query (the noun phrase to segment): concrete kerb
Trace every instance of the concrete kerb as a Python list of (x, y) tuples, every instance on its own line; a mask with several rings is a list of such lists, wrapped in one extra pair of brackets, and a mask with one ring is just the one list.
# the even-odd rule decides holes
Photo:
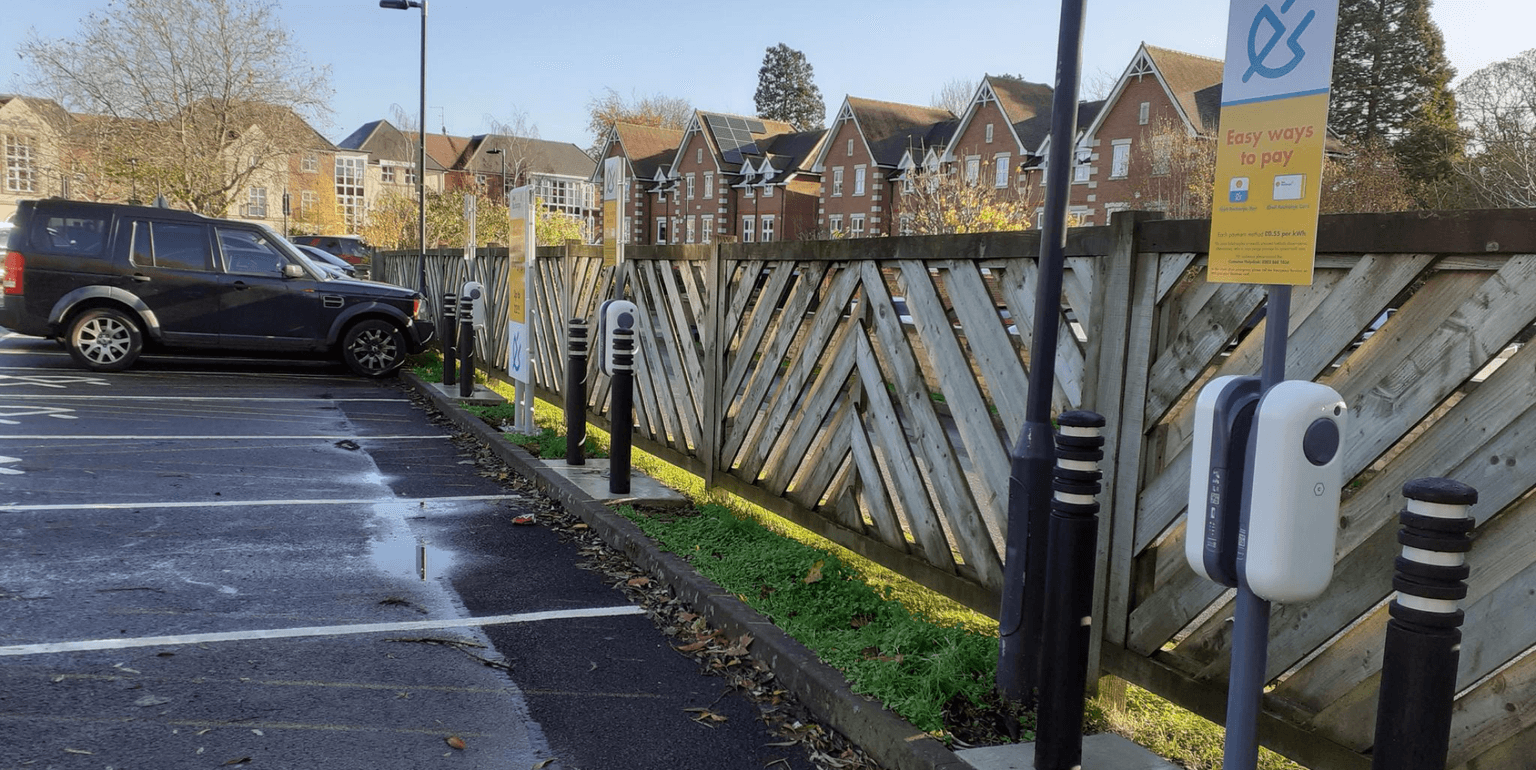
[(786, 689), (794, 693), (818, 719), (833, 727), (889, 770), (971, 770), (971, 766), (935, 739), (870, 699), (853, 692), (840, 672), (821, 662), (816, 655), (733, 595), (696, 573), (687, 562), (658, 548), (636, 525), (595, 500), (495, 430), (410, 372), (402, 372), (402, 378), (433, 402), (441, 412), (490, 448), (497, 456), (584, 522), (609, 545), (625, 553), (631, 560), (659, 577), (682, 600), (707, 617), (713, 625), (733, 637), (749, 633), (754, 639), (749, 649), (756, 658), (767, 664)]

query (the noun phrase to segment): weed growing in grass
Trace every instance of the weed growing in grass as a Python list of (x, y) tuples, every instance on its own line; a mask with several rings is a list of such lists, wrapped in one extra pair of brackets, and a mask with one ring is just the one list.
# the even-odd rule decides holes
[(662, 547), (688, 559), (700, 573), (736, 595), (847, 676), (854, 690), (874, 697), (922, 730), (943, 732), (945, 705), (957, 696), (980, 705), (990, 690), (999, 640), (955, 627), (941, 627), (916, 618), (900, 603), (881, 594), (833, 554), (781, 537), (717, 504), (705, 504), (688, 516), (647, 516), (629, 508), (619, 509)]
[[(1112, 730), (1162, 756), (1176, 758), (1187, 770), (1219, 770), (1223, 765), (1224, 733), (1220, 727), (1135, 685), (1128, 685), (1126, 693), (1126, 708), (1122, 710), (1108, 710), (1107, 718)], [(1302, 767), (1266, 749), (1260, 748), (1257, 767), (1261, 770), (1305, 770)]]

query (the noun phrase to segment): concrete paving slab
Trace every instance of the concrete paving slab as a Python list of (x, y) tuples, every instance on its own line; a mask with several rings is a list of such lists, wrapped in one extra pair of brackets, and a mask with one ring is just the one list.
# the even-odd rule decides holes
[(599, 504), (626, 504), (656, 506), (686, 505), (690, 502), (683, 494), (637, 471), (630, 471), (630, 492), (626, 494), (616, 494), (609, 492), (610, 476), (610, 460), (605, 458), (588, 458), (583, 465), (567, 465), (564, 459), (542, 461), (545, 467), (574, 484)]
[(478, 383), (474, 385), (471, 396), (465, 397), (460, 395), (460, 385), (445, 385), (440, 382), (425, 382), (426, 385), (434, 389), (444, 397), (465, 404), (484, 406), (493, 406), (506, 403), (506, 398), (484, 386)]
[[(1081, 770), (1178, 770), (1176, 766), (1135, 743), (1111, 732), (1084, 737)], [(977, 770), (1034, 770), (1035, 747), (1033, 743), (1018, 744), (970, 749), (957, 752), (958, 756)]]

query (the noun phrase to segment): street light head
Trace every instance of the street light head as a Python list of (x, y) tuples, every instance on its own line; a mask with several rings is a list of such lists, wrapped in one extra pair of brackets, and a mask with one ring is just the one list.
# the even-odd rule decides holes
[(379, 7), (384, 8), (402, 10), (407, 10), (410, 8), (423, 7), (423, 3), (418, 0), (379, 0)]
[(499, 148), (485, 150), (486, 154), (493, 155), (500, 155), (504, 153), (503, 149)]

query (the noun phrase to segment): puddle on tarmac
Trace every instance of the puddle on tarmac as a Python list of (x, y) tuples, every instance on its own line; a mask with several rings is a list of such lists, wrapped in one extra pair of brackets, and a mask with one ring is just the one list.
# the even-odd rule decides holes
[(431, 542), (407, 534), (403, 536), (393, 536), (370, 542), (370, 556), (374, 564), (383, 571), (421, 581), (443, 576), (452, 562), (452, 552), (433, 546)]

